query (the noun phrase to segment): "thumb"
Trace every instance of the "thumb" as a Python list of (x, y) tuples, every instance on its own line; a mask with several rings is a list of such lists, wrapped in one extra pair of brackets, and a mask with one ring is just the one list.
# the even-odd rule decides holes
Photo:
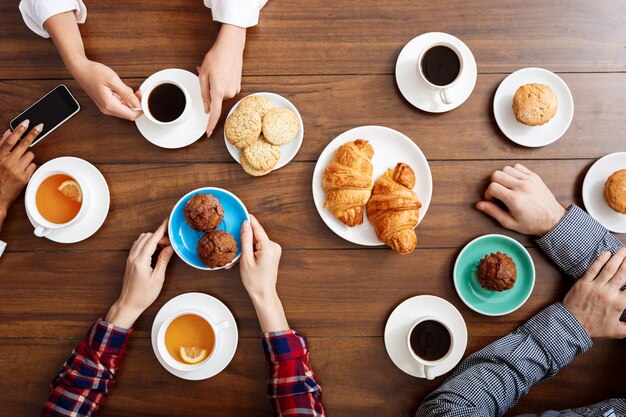
[(153, 276), (160, 279), (164, 279), (165, 274), (167, 266), (173, 255), (174, 251), (172, 246), (168, 246), (163, 248), (159, 254), (156, 264), (154, 269)]
[(241, 229), (241, 258), (248, 262), (252, 261), (254, 256), (253, 241), (253, 235), (251, 227), (250, 222), (246, 220), (243, 223)]
[(131, 114), (135, 118), (141, 114), (129, 109), (128, 107), (136, 108), (141, 107), (141, 103), (132, 88), (127, 85), (116, 75), (108, 80), (108, 86), (113, 92), (119, 96), (120, 100), (129, 110), (124, 109), (124, 118), (131, 118)]
[(496, 204), (490, 201), (482, 201), (476, 204), (476, 208), (486, 214), (493, 218), (497, 221), (504, 227), (510, 229), (514, 227), (515, 223), (515, 219), (511, 215)]
[(209, 84), (208, 76), (206, 74), (202, 74), (200, 67), (196, 67), (199, 75), (199, 79), (201, 90), (201, 95), (203, 102), (205, 114), (209, 112), (210, 101)]

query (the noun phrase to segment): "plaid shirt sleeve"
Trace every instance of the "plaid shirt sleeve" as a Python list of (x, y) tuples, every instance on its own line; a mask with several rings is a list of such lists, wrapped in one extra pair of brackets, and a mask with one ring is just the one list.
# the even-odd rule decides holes
[(443, 417), (478, 416), (501, 416), (514, 406), (521, 397), (527, 393), (534, 384), (550, 378), (577, 356), (591, 348), (592, 341), (578, 320), (559, 302), (544, 309), (515, 331), (467, 357), (438, 389), (426, 397), (417, 412), (416, 416)]
[(306, 338), (291, 330), (277, 332), (263, 333), (262, 340), (268, 372), (268, 395), (272, 403), (273, 417), (324, 417), (324, 411), (321, 399), (321, 388), (316, 381), (312, 370), (308, 364), (309, 351)]
[(623, 246), (621, 242), (587, 213), (576, 205), (572, 205), (568, 209), (566, 215), (550, 232), (536, 241), (539, 246), (561, 270), (574, 279), (579, 279), (602, 252), (609, 251), (614, 253)]
[(76, 347), (69, 358), (51, 384), (51, 391), (48, 400), (44, 405), (41, 416), (68, 417), (76, 417), (91, 416), (95, 414), (106, 398), (110, 385), (114, 383), (116, 371), (123, 355), (132, 330), (119, 327), (99, 319), (87, 334), (83, 342)]

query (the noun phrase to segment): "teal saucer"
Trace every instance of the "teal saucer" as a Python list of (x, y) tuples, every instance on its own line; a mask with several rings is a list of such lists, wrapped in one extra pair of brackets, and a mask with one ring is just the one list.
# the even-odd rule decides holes
[[(535, 280), (535, 268), (531, 257), (527, 250), (517, 241), (504, 235), (492, 234), (478, 237), (464, 247), (458, 256), (454, 266), (453, 279), (456, 290), (463, 302), (470, 308), (479, 313), (490, 316), (497, 316), (509, 314), (524, 304), (532, 292)], [(477, 280), (477, 268), (481, 259), (486, 255), (498, 251), (507, 254), (515, 262), (517, 271), (517, 278), (513, 288), (501, 292), (484, 289)]]

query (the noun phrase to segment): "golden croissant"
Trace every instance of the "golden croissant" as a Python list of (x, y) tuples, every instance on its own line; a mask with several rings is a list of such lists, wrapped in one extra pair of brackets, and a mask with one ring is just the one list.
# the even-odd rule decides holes
[(374, 228), (378, 238), (397, 252), (402, 255), (411, 253), (417, 245), (417, 239), (414, 229), (419, 220), (419, 211), (421, 204), (413, 190), (415, 183), (415, 175), (412, 169), (406, 164), (398, 163), (394, 170), (389, 170), (378, 179), (373, 186), (372, 195), (366, 207), (368, 219)]
[(368, 140), (358, 139), (344, 144), (336, 152), (334, 158), (324, 171), (322, 182), (322, 187), (326, 194), (324, 207), (329, 209), (338, 220), (351, 227), (363, 223), (363, 208), (371, 196), (373, 167), (371, 161), (374, 151)]

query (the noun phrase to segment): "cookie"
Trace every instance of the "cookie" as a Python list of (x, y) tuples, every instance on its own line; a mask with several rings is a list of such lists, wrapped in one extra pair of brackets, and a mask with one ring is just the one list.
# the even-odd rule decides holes
[(300, 128), (298, 118), (294, 112), (286, 108), (277, 108), (269, 110), (262, 119), (262, 128), (263, 134), (267, 141), (275, 145), (283, 145), (288, 143), (294, 139)]
[(258, 114), (261, 118), (270, 110), (275, 107), (271, 100), (265, 97), (257, 95), (253, 95), (247, 97), (242, 100), (237, 109), (246, 112), (254, 112)]
[(274, 145), (270, 143), (261, 135), (255, 143), (243, 149), (242, 153), (250, 167), (255, 170), (264, 171), (274, 168), (280, 158), (280, 146)]
[(558, 102), (557, 97), (553, 90), (547, 85), (533, 83), (524, 85), (518, 88), (514, 96), (512, 105), (515, 117), (518, 122), (531, 126), (539, 126), (544, 124), (551, 120), (556, 114), (558, 107)]
[(608, 178), (604, 186), (604, 198), (611, 209), (621, 214), (626, 214), (626, 169), (622, 169), (615, 172), (610, 176)]
[(258, 177), (259, 176), (263, 176), (269, 174), (272, 170), (272, 168), (266, 170), (262, 170), (254, 169), (247, 160), (243, 153), (240, 156), (240, 161), (241, 165), (245, 172), (252, 176)]
[(225, 134), (230, 143), (239, 148), (244, 148), (253, 144), (256, 142), (262, 130), (262, 125), (261, 118), (257, 113), (249, 111), (240, 111), (238, 109), (228, 117), (225, 123)]

